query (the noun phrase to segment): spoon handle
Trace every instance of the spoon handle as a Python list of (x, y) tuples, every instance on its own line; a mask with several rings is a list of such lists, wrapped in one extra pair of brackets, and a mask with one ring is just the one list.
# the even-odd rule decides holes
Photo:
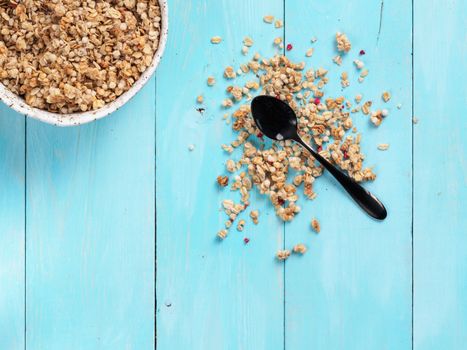
[(337, 180), (357, 203), (364, 210), (371, 216), (379, 220), (383, 220), (387, 217), (387, 212), (383, 204), (372, 194), (351, 178), (340, 171), (312, 148), (299, 137), (293, 139), (300, 144), (311, 153), (311, 155), (323, 165)]

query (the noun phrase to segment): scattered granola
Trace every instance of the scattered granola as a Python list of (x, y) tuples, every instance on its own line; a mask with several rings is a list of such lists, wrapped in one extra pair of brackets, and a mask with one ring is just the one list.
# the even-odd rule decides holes
[(317, 219), (313, 219), (311, 223), (311, 226), (313, 230), (317, 233), (320, 233), (321, 229), (320, 224)]
[(419, 121), (419, 119), (418, 118), (414, 116), (412, 119), (413, 124), (417, 124)]
[(278, 20), (275, 21), (275, 28), (282, 28), (283, 26), (283, 21), (278, 19)]
[(217, 178), (217, 182), (219, 186), (224, 187), (228, 186), (229, 180), (230, 179), (226, 176), (218, 176)]
[(384, 93), (383, 91), (382, 98), (384, 102), (388, 102), (391, 98), (391, 94), (389, 92), (385, 91)]
[(307, 50), (305, 55), (307, 56), (305, 57), (310, 57), (312, 56), (314, 52), (314, 48), (311, 48)]
[(333, 58), (333, 62), (338, 65), (340, 65), (338, 66), (342, 65), (342, 56), (338, 55), (337, 55)]
[(360, 60), (354, 60), (354, 63), (357, 69), (360, 70), (364, 67), (364, 63)]
[(207, 79), (207, 85), (209, 86), (213, 86), (216, 82), (215, 78), (211, 76), (210, 75)]
[[(365, 157), (361, 152), (361, 137), (351, 118), (351, 113), (362, 112), (369, 117), (372, 124), (379, 125), (387, 112), (379, 110), (371, 111), (372, 101), (367, 101), (361, 105), (362, 94), (355, 96), (356, 107), (352, 109), (352, 102), (343, 96), (325, 96), (325, 88), (329, 81), (328, 72), (324, 67), (305, 68), (305, 62), (294, 62), (285, 56), (279, 54), (269, 58), (262, 57), (257, 53), (248, 61), (240, 64), (237, 72), (231, 67), (227, 67), (224, 72), (225, 77), (232, 80), (242, 74), (242, 83), (236, 82), (226, 89), (228, 96), (221, 104), (226, 108), (234, 107), (231, 112), (224, 115), (224, 119), (229, 123), (236, 136), (230, 143), (222, 145), (222, 149), (230, 155), (236, 152), (240, 155), (226, 161), (226, 171), (232, 174), (230, 184), (228, 177), (217, 177), (218, 184), (222, 187), (229, 186), (230, 190), (239, 194), (241, 200), (236, 204), (231, 199), (222, 201), (223, 209), (228, 218), (225, 224), (225, 231), (229, 230), (238, 218), (250, 205), (250, 194), (253, 188), (270, 200), (275, 210), (276, 215), (284, 221), (291, 221), (300, 213), (299, 198), (302, 196), (310, 200), (316, 199), (317, 194), (314, 190), (314, 181), (323, 174), (323, 167), (315, 162), (300, 146), (290, 141), (265, 142), (262, 134), (255, 124), (251, 115), (250, 102), (254, 95), (261, 94), (273, 96), (288, 103), (297, 114), (299, 134), (307, 142), (315, 144), (320, 155), (327, 159), (358, 182), (373, 181), (376, 177), (371, 168), (363, 166)], [(352, 48), (346, 35), (338, 33), (336, 37), (339, 51), (346, 53)], [(363, 61), (355, 60), (362, 81), (368, 74), (368, 69), (364, 69)], [(348, 72), (343, 72), (340, 77), (342, 86), (346, 87), (350, 85)], [(258, 224), (259, 211), (251, 209), (249, 214), (254, 224)], [(289, 249), (277, 253), (278, 259), (285, 260), (290, 254)], [(313, 218), (311, 225), (314, 231), (319, 233), (321, 229), (318, 221)], [(283, 37), (277, 37), (274, 41), (275, 46), (283, 48)], [(249, 48), (254, 42), (246, 37), (243, 43), (245, 48)], [(245, 220), (240, 219), (236, 225), (237, 229), (243, 230)], [(306, 251), (306, 247), (297, 245), (293, 251)], [(314, 53), (312, 48), (306, 52), (305, 56), (309, 57)], [(275, 20), (272, 17), (264, 22), (271, 23)], [(292, 44), (287, 44), (287, 50), (292, 50)]]
[(253, 210), (250, 212), (250, 216), (254, 224), (257, 225), (259, 221), (258, 218), (259, 220), (259, 211), (257, 210)]
[(385, 151), (389, 149), (389, 144), (379, 144), (377, 148), (379, 149), (377, 150)]
[(233, 68), (234, 67), (229, 66), (225, 68), (224, 73), (224, 77), (228, 79), (232, 79), (236, 78), (236, 73)]
[(237, 225), (237, 231), (242, 232), (244, 229), (245, 224), (245, 220), (242, 219), (241, 221), (240, 219)]
[(244, 38), (243, 43), (245, 46), (249, 47), (253, 46), (254, 41), (253, 40), (253, 39), (247, 36), (247, 37)]
[(227, 237), (228, 233), (228, 231), (224, 229), (220, 230), (217, 234), (218, 237), (223, 240), (224, 239)]
[(202, 104), (204, 100), (204, 99), (203, 95), (199, 95), (197, 98), (197, 102), (198, 104)]
[(215, 36), (211, 38), (211, 43), (213, 44), (217, 44), (221, 43), (222, 39), (220, 36)]
[(274, 16), (268, 15), (267, 15), (263, 17), (263, 21), (266, 23), (271, 24), (274, 20)]
[(302, 254), (302, 255), (306, 253), (307, 249), (307, 248), (304, 244), (300, 243), (293, 247), (293, 252), (295, 253)]
[(281, 261), (285, 261), (290, 255), (292, 253), (288, 250), (279, 250), (276, 255), (277, 259)]
[(338, 32), (336, 33), (336, 37), (337, 47), (338, 51), (347, 53), (348, 52), (349, 52), (351, 48), (351, 44), (349, 40), (345, 34), (343, 33)]
[(12, 92), (24, 98), (26, 103), (33, 107), (57, 113), (70, 113), (96, 110), (113, 101), (129, 89), (149, 66), (158, 47), (161, 28), (161, 11), (157, 0), (95, 1), (90, 0), (82, 1), (73, 0), (61, 1), (10, 1), (11, 6), (0, 7), (0, 80)]

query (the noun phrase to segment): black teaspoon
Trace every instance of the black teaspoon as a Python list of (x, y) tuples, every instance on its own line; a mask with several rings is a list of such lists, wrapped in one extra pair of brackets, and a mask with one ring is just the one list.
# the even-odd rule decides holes
[(317, 160), (332, 174), (348, 193), (360, 206), (364, 210), (371, 216), (379, 220), (384, 220), (387, 216), (387, 212), (383, 204), (373, 195), (352, 179), (340, 171), (302, 140), (297, 131), (297, 118), (295, 113), (291, 107), (286, 103), (274, 97), (263, 95), (253, 98), (251, 106), (252, 114), (256, 124), (262, 133), (271, 139), (279, 141), (292, 140), (298, 143), (303, 147), (310, 152), (313, 157)]

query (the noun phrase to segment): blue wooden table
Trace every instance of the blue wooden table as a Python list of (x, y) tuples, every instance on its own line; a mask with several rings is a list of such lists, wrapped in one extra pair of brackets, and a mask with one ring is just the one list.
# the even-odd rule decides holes
[[(0, 350), (125, 349), (255, 349), (467, 349), (467, 197), (466, 38), (466, 1), (458, 0), (311, 1), (307, 0), (173, 0), (169, 1), (170, 23), (168, 47), (156, 75), (132, 101), (110, 117), (85, 126), (61, 129), (22, 117), (2, 105), (0, 109)], [(371, 128), (364, 117), (354, 119), (364, 134), (362, 148), (379, 178), (367, 187), (382, 198), (389, 209), (389, 218), (378, 223), (363, 215), (327, 175), (316, 183), (317, 200), (304, 203), (302, 213), (291, 223), (283, 225), (265, 201), (255, 194), (252, 200), (261, 211), (260, 225), (247, 227), (250, 243), (245, 245), (241, 234), (234, 233), (220, 245), (214, 236), (225, 220), (218, 207), (225, 195), (214, 186), (215, 177), (223, 171), (226, 158), (219, 145), (233, 138), (219, 105), (224, 95), (223, 67), (243, 61), (240, 49), (244, 35), (255, 39), (254, 51), (273, 55), (272, 39), (282, 36), (295, 47), (286, 55), (301, 62), (313, 36), (318, 38), (311, 64), (329, 68), (335, 80), (343, 69), (351, 70), (352, 59), (345, 59), (342, 69), (332, 64), (335, 31), (346, 32), (353, 44), (353, 55), (365, 48), (365, 62), (371, 73), (363, 84), (353, 84), (343, 93), (350, 97), (361, 91), (367, 99), (378, 100), (385, 89), (392, 93), (390, 116), (379, 129)], [(275, 251), (302, 241), (310, 247), (306, 255), (279, 264), (274, 258)], [(261, 21), (267, 13), (284, 20), (285, 28), (277, 29)], [(315, 216), (323, 226), (320, 235), (312, 235), (308, 223)], [(205, 92), (205, 114), (196, 112), (196, 96)], [(219, 83), (207, 92), (206, 79), (213, 74)], [(221, 45), (212, 45), (208, 40), (216, 34), (225, 39)], [(388, 152), (377, 151), (378, 143), (390, 143)], [(341, 89), (329, 87), (331, 96)]]

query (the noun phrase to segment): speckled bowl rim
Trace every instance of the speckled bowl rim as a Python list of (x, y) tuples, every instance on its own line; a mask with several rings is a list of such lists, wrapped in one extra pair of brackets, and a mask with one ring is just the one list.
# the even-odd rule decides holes
[(167, 0), (159, 0), (159, 4), (161, 9), (161, 15), (162, 27), (160, 36), (159, 45), (150, 66), (144, 71), (140, 77), (129, 90), (112, 102), (97, 110), (87, 112), (66, 114), (53, 113), (29, 106), (25, 103), (24, 99), (8, 90), (4, 85), (0, 83), (0, 100), (8, 106), (19, 113), (46, 123), (58, 126), (75, 126), (88, 123), (105, 117), (122, 107), (126, 103), (135, 96), (138, 91), (144, 86), (154, 73), (163, 55), (167, 41), (168, 31), (168, 9)]

